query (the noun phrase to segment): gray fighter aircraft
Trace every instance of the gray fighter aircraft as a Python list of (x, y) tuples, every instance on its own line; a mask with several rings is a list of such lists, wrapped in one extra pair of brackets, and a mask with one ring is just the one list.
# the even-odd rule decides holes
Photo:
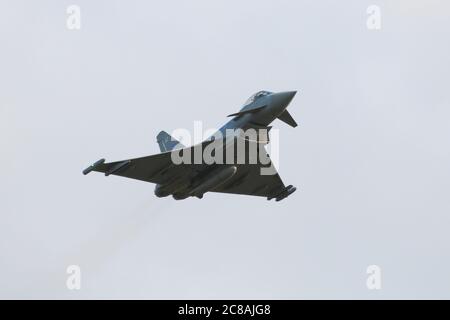
[[(260, 91), (251, 96), (246, 102), (240, 111), (229, 115), (232, 119), (223, 126), (215, 135), (199, 144), (189, 147), (184, 146), (164, 131), (159, 132), (157, 139), (161, 153), (149, 156), (108, 163), (103, 158), (82, 171), (85, 176), (92, 171), (102, 172), (106, 176), (115, 175), (149, 182), (157, 184), (154, 192), (157, 197), (165, 197), (171, 195), (177, 200), (183, 199), (194, 196), (201, 199), (206, 192), (215, 192), (259, 196), (279, 201), (291, 195), (297, 189), (291, 185), (285, 186), (275, 169), (272, 174), (262, 174), (262, 168), (274, 168), (264, 147), (270, 141), (267, 132), (271, 129), (270, 124), (277, 118), (293, 127), (298, 125), (286, 109), (297, 91), (274, 93), (266, 91)], [(200, 148), (202, 153), (211, 143), (217, 143), (219, 135), (224, 142), (221, 146), (225, 154), (230, 153), (232, 161), (208, 163), (202, 159), (200, 163), (193, 161), (186, 161), (182, 163), (174, 163), (173, 158), (174, 152), (181, 156), (187, 155), (190, 160), (196, 152), (196, 148)], [(226, 140), (230, 133), (239, 129), (246, 133), (249, 128), (267, 133), (263, 135), (258, 134), (256, 140), (246, 136), (236, 135), (230, 140)], [(240, 157), (235, 144), (230, 145), (227, 141), (236, 141), (240, 139), (245, 141), (244, 160)], [(257, 160), (252, 162), (248, 154), (253, 146), (257, 146)], [(263, 163), (264, 157), (270, 161)]]

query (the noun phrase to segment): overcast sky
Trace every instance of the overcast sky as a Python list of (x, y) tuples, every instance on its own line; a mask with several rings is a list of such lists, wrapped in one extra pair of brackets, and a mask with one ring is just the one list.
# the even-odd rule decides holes
[[(190, 298), (252, 298), (256, 299), (331, 298), (450, 298), (450, 41), (450, 2), (443, 0), (340, 1), (210, 0), (168, 1), (0, 0), (0, 298)], [(268, 202), (263, 198), (207, 193), (203, 199), (192, 198), (182, 201), (154, 197), (152, 184), (94, 173), (84, 177), (80, 171), (100, 157), (112, 161), (159, 153), (156, 136), (160, 130), (193, 129), (194, 121), (202, 120), (205, 127), (219, 127), (250, 95), (259, 90), (279, 91), (299, 90), (288, 110), (300, 125), (294, 129), (277, 120), (273, 125), (281, 130), (279, 173), (285, 183), (296, 185), (297, 192), (281, 202)], [(382, 290), (368, 290), (366, 267), (377, 264), (382, 270)], [(66, 268), (70, 265), (81, 266), (81, 290), (66, 289)], [(374, 3), (381, 9), (381, 30), (368, 30), (366, 8)], [(81, 8), (81, 30), (68, 30), (66, 7), (74, 4)]]

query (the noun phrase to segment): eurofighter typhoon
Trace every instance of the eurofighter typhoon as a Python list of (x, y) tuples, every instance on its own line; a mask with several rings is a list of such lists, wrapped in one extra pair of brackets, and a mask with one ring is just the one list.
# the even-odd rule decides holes
[(206, 192), (213, 192), (265, 197), (269, 200), (274, 199), (278, 201), (282, 200), (295, 192), (296, 188), (291, 185), (285, 186), (279, 175), (274, 167), (264, 146), (269, 143), (270, 125), (276, 118), (295, 128), (297, 124), (288, 111), (287, 107), (295, 95), (296, 91), (274, 93), (266, 91), (260, 91), (250, 97), (239, 112), (228, 115), (233, 118), (221, 128), (212, 136), (201, 143), (188, 147), (184, 146), (163, 130), (157, 136), (157, 140), (161, 153), (149, 156), (107, 163), (103, 158), (82, 171), (86, 175), (92, 171), (101, 172), (106, 176), (115, 175), (139, 180), (156, 184), (154, 193), (158, 197), (165, 197), (171, 195), (174, 199), (179, 200), (194, 197), (201, 199)]

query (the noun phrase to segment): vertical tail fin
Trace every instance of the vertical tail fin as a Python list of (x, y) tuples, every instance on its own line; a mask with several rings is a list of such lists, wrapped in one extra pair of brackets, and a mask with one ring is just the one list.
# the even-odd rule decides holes
[(157, 136), (157, 141), (159, 145), (161, 153), (162, 152), (167, 152), (172, 150), (176, 148), (184, 148), (184, 146), (178, 141), (171, 136), (166, 132), (165, 131), (161, 131)]

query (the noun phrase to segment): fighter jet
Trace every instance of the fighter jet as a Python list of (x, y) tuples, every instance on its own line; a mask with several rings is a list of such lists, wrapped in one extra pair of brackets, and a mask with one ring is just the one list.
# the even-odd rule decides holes
[[(173, 199), (179, 200), (194, 197), (201, 199), (206, 192), (213, 192), (257, 196), (279, 201), (284, 199), (297, 190), (291, 185), (285, 186), (279, 175), (274, 168), (264, 147), (269, 141), (270, 125), (276, 118), (293, 127), (298, 125), (286, 109), (295, 95), (296, 91), (274, 93), (267, 91), (259, 91), (250, 97), (239, 111), (228, 116), (233, 118), (221, 128), (212, 136), (201, 143), (187, 148), (163, 130), (157, 136), (157, 140), (161, 153), (149, 156), (107, 163), (103, 158), (82, 171), (85, 176), (92, 171), (101, 172), (106, 176), (115, 175), (139, 180), (156, 184), (154, 193), (158, 197), (164, 197), (172, 195)], [(206, 161), (202, 156), (200, 161), (191, 161), (198, 154), (202, 155), (206, 150), (219, 142), (223, 143), (210, 154), (216, 156), (222, 149), (228, 161)], [(257, 132), (256, 139), (244, 133), (252, 130)], [(244, 148), (240, 149), (236, 146), (235, 141), (244, 141)], [(264, 168), (274, 169), (268, 174), (263, 172)], [(256, 150), (256, 156), (250, 154), (252, 150)], [(180, 158), (189, 160), (179, 162)]]

